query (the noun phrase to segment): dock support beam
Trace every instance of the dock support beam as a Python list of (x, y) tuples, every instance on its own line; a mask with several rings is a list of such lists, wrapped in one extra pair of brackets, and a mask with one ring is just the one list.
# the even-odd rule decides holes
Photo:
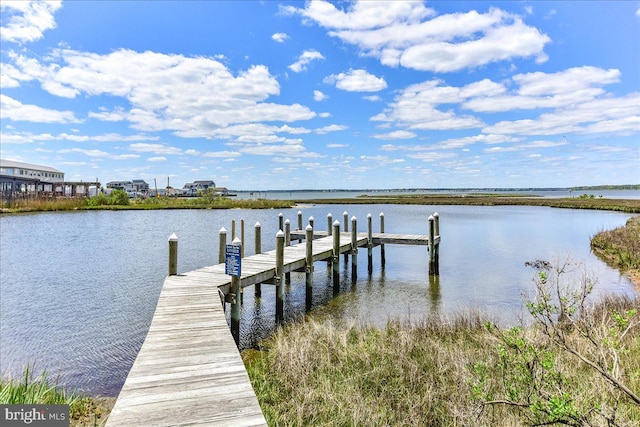
[(168, 238), (169, 246), (169, 276), (177, 275), (178, 246), (178, 236), (174, 233)]
[(332, 262), (333, 284), (334, 292), (339, 291), (340, 283), (340, 269), (339, 271), (340, 262), (339, 258), (340, 252), (340, 223), (336, 220), (333, 224), (333, 253)]
[(283, 311), (284, 307), (284, 288), (283, 284), (284, 262), (284, 247), (285, 235), (283, 231), (279, 230), (276, 235), (276, 258), (275, 275), (274, 279), (276, 286), (276, 322), (284, 319)]
[(305, 275), (306, 291), (305, 295), (307, 311), (311, 308), (312, 304), (313, 280), (313, 227), (310, 225), (308, 225), (305, 230), (306, 234), (306, 264)]
[[(255, 227), (254, 225), (255, 245), (255, 253), (260, 255), (261, 251), (261, 226), (259, 222), (256, 222)], [(261, 284), (257, 282), (254, 286), (254, 293), (255, 297), (261, 297)]]
[(355, 283), (357, 279), (357, 256), (358, 252), (357, 239), (357, 220), (354, 215), (351, 219), (351, 273), (352, 283)]
[(373, 269), (373, 249), (372, 226), (372, 215), (368, 213), (367, 218), (367, 238), (368, 260), (368, 272), (371, 276)]
[[(231, 276), (231, 287), (230, 291), (232, 295), (231, 312), (231, 332), (236, 344), (239, 345), (240, 334), (241, 304), (240, 297), (241, 299), (240, 276)], [(239, 238), (235, 238), (232, 242), (232, 245), (241, 247), (242, 243)]]

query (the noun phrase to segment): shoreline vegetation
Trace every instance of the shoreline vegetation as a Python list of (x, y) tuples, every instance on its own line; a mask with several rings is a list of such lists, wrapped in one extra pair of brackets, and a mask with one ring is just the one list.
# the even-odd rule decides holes
[[(537, 299), (525, 304), (534, 319), (532, 326), (501, 329), (479, 313), (460, 314), (449, 319), (429, 318), (417, 323), (391, 322), (382, 330), (368, 325), (339, 325), (327, 319), (315, 320), (305, 319), (286, 326), (264, 342), (259, 350), (245, 350), (242, 355), (261, 406), (270, 425), (332, 424), (403, 425), (520, 425), (524, 424), (609, 425), (630, 426), (640, 424), (640, 402), (635, 402), (640, 386), (640, 298), (608, 298), (588, 310), (580, 296), (589, 294), (591, 282), (582, 283), (580, 291), (562, 295), (559, 286), (564, 267), (552, 267), (543, 262), (535, 262)], [(71, 404), (71, 427), (103, 425), (117, 398), (90, 397), (62, 391), (44, 374), (34, 379), (28, 366), (23, 379), (14, 381), (3, 378), (0, 382), (0, 403), (51, 403), (51, 390), (57, 401)], [(625, 226), (601, 232), (592, 237), (591, 245), (594, 253), (631, 278), (640, 290), (640, 215), (629, 219)], [(367, 203), (403, 202), (435, 204), (433, 200), (462, 201), (466, 204), (500, 204), (504, 199), (521, 202), (532, 200), (553, 204), (558, 199), (479, 196), (357, 198)], [(640, 200), (585, 198), (578, 199), (580, 208), (616, 210), (626, 212), (640, 212)], [(353, 203), (353, 199), (338, 199), (338, 203)], [(322, 203), (334, 203), (333, 199), (322, 199)]]
[(194, 209), (278, 209), (291, 208), (299, 205), (322, 204), (394, 204), (417, 205), (457, 205), (480, 206), (542, 206), (560, 208), (608, 210), (629, 213), (640, 213), (640, 199), (613, 199), (597, 197), (585, 193), (581, 196), (552, 198), (517, 194), (484, 193), (454, 194), (441, 195), (437, 194), (377, 195), (364, 195), (352, 198), (328, 198), (281, 200), (260, 198), (256, 199), (238, 199), (222, 197), (207, 193), (199, 197), (191, 198), (157, 197), (129, 199), (124, 191), (116, 190), (108, 195), (102, 194), (88, 198), (70, 199), (23, 199), (9, 200), (3, 198), (0, 202), (0, 214), (61, 211), (106, 210)]

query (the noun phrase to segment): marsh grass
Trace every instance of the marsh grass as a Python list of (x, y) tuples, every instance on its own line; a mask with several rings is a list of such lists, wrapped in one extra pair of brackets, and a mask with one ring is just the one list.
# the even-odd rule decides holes
[(208, 198), (196, 198), (152, 197), (147, 198), (133, 199), (119, 195), (114, 196), (115, 190), (110, 196), (100, 195), (84, 199), (21, 199), (9, 201), (3, 198), (0, 204), (2, 213), (15, 213), (57, 211), (97, 210), (140, 210), (163, 209), (231, 209), (235, 208), (250, 209), (265, 209), (288, 208), (294, 205), (293, 201), (262, 199), (253, 199), (249, 200), (228, 198), (224, 197)]
[(350, 199), (323, 199), (299, 200), (300, 203), (333, 204), (389, 204), (442, 205), (494, 206), (543, 206), (559, 208), (605, 210), (633, 213), (640, 213), (640, 199), (619, 199), (566, 197), (562, 198), (530, 197), (532, 196), (523, 197), (518, 195), (470, 194), (468, 195), (411, 195), (375, 196), (363, 196)]
[[(607, 425), (597, 411), (615, 411), (616, 426), (640, 426), (640, 407), (625, 399), (598, 374), (548, 339), (540, 329), (533, 327), (502, 330), (482, 315), (457, 315), (454, 319), (432, 318), (417, 323), (389, 322), (383, 330), (365, 325), (340, 325), (328, 320), (308, 320), (287, 326), (266, 341), (261, 351), (246, 351), (243, 356), (255, 391), (269, 425), (382, 425), (405, 426), (509, 426), (534, 425), (538, 422), (552, 424), (554, 410), (563, 416), (575, 412), (584, 417), (581, 423), (567, 425)], [(633, 390), (640, 390), (640, 330), (635, 326), (624, 335), (624, 350), (618, 353), (621, 376)], [(585, 315), (593, 316), (589, 321), (606, 330), (616, 324), (612, 316), (602, 314), (639, 308), (639, 302), (626, 299), (609, 299)], [(583, 337), (572, 335), (571, 340), (580, 351), (591, 352), (592, 345)]]
[(75, 393), (70, 393), (58, 387), (56, 382), (52, 381), (45, 370), (35, 377), (33, 367), (27, 365), (23, 377), (19, 380), (12, 379), (0, 381), (0, 402), (4, 404), (68, 404), (70, 407), (70, 417), (85, 412), (90, 400)]
[(592, 237), (591, 242), (591, 248), (596, 254), (614, 266), (623, 270), (634, 270), (640, 273), (640, 216), (635, 216), (628, 220), (625, 226), (610, 230), (601, 232)]

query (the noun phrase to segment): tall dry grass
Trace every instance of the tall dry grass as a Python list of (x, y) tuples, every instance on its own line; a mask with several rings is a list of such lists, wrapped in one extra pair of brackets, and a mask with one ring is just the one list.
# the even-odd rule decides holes
[[(615, 411), (615, 426), (640, 426), (640, 406), (635, 405), (598, 373), (550, 340), (539, 327), (499, 329), (481, 315), (461, 315), (450, 320), (435, 318), (412, 324), (392, 321), (383, 329), (362, 325), (341, 325), (328, 320), (308, 320), (283, 328), (266, 342), (261, 352), (250, 351), (243, 354), (253, 386), (269, 425), (460, 426), (514, 426), (542, 424), (591, 425), (607, 425), (609, 415)], [(634, 390), (640, 390), (640, 332), (637, 323), (624, 335), (624, 347), (617, 354), (621, 377)], [(606, 300), (589, 314), (589, 321), (606, 332), (616, 324), (608, 313), (638, 310), (640, 303), (626, 300)], [(570, 338), (577, 349), (591, 355), (593, 344), (577, 334)]]

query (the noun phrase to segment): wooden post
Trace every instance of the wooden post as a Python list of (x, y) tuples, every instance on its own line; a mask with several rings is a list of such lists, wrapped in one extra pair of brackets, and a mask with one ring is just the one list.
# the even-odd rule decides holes
[(332, 214), (330, 213), (328, 214), (327, 215), (327, 226), (328, 236), (331, 236), (332, 234), (332, 229), (333, 225)]
[[(290, 246), (290, 239), (291, 241), (290, 235), (291, 231), (290, 222), (288, 218), (285, 222), (285, 245), (286, 247)], [(291, 274), (292, 273), (289, 272), (285, 273), (285, 282), (288, 286), (291, 282)]]
[(306, 294), (306, 305), (308, 311), (311, 308), (312, 304), (313, 276), (313, 228), (310, 224), (305, 228), (306, 234), (306, 267), (305, 272)]
[[(256, 222), (255, 227), (254, 225), (255, 243), (255, 253), (260, 255), (261, 251), (261, 226), (259, 222)], [(261, 284), (257, 282), (254, 286), (254, 291), (255, 297), (260, 297), (261, 295)]]
[(235, 240), (236, 236), (236, 224), (235, 220), (232, 220), (231, 233), (231, 239), (232, 241)]
[(429, 275), (436, 274), (435, 267), (435, 246), (434, 242), (435, 234), (435, 219), (432, 214), (428, 219), (429, 228), (428, 231), (428, 235), (429, 243), (428, 241), (429, 263)]
[(333, 254), (332, 261), (333, 285), (334, 291), (339, 290), (340, 282), (340, 272), (339, 268), (340, 264), (339, 258), (340, 252), (340, 223), (336, 220), (333, 224)]
[(373, 246), (372, 231), (372, 215), (369, 213), (367, 216), (367, 237), (368, 259), (368, 272), (371, 276), (373, 269), (373, 257), (372, 259), (373, 254), (372, 250)]
[[(240, 276), (231, 276), (231, 289), (230, 291), (232, 295), (231, 312), (231, 329), (232, 335), (237, 345), (239, 345), (241, 312), (240, 305), (241, 307), (240, 294), (241, 291), (240, 286)], [(235, 238), (232, 242), (232, 245), (237, 246), (242, 246), (242, 242), (239, 238)]]
[(284, 299), (283, 273), (284, 267), (284, 247), (285, 235), (283, 231), (279, 230), (276, 235), (276, 257), (275, 276), (274, 280), (276, 285), (276, 322), (277, 322), (283, 319)]
[(279, 228), (277, 229), (284, 231), (284, 220), (283, 213), (279, 213), (278, 217), (279, 223)]
[[(349, 231), (348, 222), (348, 213), (349, 212), (345, 211), (343, 213), (343, 228), (345, 233)], [(348, 261), (348, 252), (345, 252), (344, 254), (344, 258), (345, 266)]]
[(178, 236), (174, 233), (168, 238), (169, 246), (169, 276), (177, 275), (178, 246)]
[(309, 224), (312, 228), (313, 230), (314, 226), (314, 218), (315, 217), (311, 216), (309, 218)]
[(357, 220), (354, 215), (351, 219), (351, 253), (351, 271), (352, 283), (355, 283), (357, 279), (357, 256), (358, 252), (357, 239)]
[(221, 263), (225, 263), (226, 249), (226, 244), (227, 232), (226, 230), (223, 226), (219, 231), (219, 257), (218, 262)]
[(440, 240), (439, 219), (439, 215), (436, 211), (433, 216), (434, 216), (434, 240), (435, 274), (439, 276), (439, 250)]
[(241, 232), (240, 239), (242, 243), (241, 248), (241, 258), (244, 258), (245, 254), (244, 250), (245, 244), (245, 223), (244, 219), (241, 219)]
[[(385, 267), (385, 245), (381, 243), (380, 247), (381, 261), (381, 268), (384, 269)], [(380, 233), (385, 233), (384, 220), (384, 213), (380, 213)]]
[[(298, 231), (302, 231), (302, 212), (299, 210), (297, 213), (297, 229)], [(298, 243), (300, 244), (301, 243), (301, 239), (298, 239)]]

